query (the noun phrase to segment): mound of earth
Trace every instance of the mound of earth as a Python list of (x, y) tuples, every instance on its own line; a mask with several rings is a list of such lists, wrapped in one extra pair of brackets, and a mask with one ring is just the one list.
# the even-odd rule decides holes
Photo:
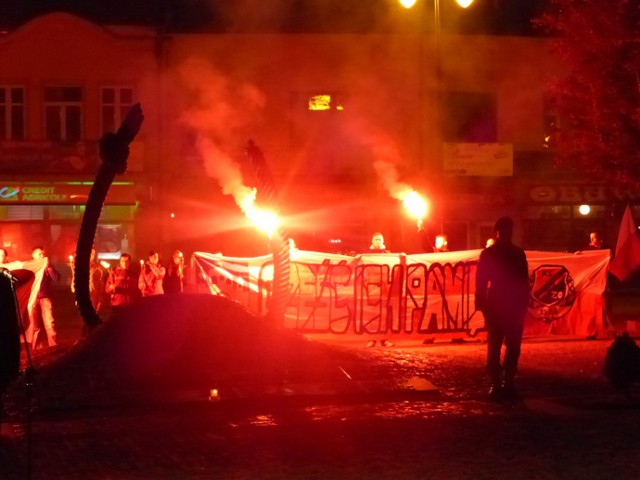
[(240, 397), (292, 391), (290, 385), (315, 384), (318, 391), (323, 389), (318, 385), (331, 385), (333, 389), (351, 389), (359, 378), (373, 378), (375, 367), (348, 351), (308, 340), (297, 334), (274, 327), (263, 318), (254, 316), (237, 303), (219, 296), (181, 294), (146, 297), (95, 329), (88, 337), (65, 354), (37, 368), (34, 387), (41, 406), (73, 406), (79, 403), (100, 404), (136, 399), (143, 401), (185, 395), (200, 399), (216, 388), (221, 395), (232, 394)]

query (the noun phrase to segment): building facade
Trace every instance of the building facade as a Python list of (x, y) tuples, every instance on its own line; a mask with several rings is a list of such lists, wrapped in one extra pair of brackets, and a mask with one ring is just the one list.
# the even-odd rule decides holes
[(4, 32), (0, 38), (0, 63), (4, 66), (0, 75), (0, 216), (0, 240), (13, 259), (28, 259), (33, 245), (43, 245), (55, 263), (65, 263), (74, 251), (85, 203), (100, 162), (98, 142), (104, 132), (114, 131), (132, 104), (140, 101), (145, 107), (145, 129), (132, 145), (128, 176), (116, 181), (104, 206), (95, 244), (102, 258), (115, 259), (124, 251), (135, 252), (139, 209), (151, 202), (152, 180), (148, 166), (156, 163), (159, 155), (158, 134), (158, 63), (155, 51), (155, 34), (144, 29), (104, 28), (68, 14), (56, 13), (37, 18), (11, 32)]
[[(140, 101), (146, 118), (132, 149), (129, 170), (112, 189), (100, 222), (96, 245), (102, 258), (115, 258), (124, 250), (142, 259), (151, 247), (167, 256), (173, 249), (217, 251), (236, 256), (265, 253), (268, 240), (253, 231), (237, 204), (240, 190), (261, 184), (246, 148), (251, 140), (262, 150), (275, 180), (279, 211), (300, 248), (331, 251), (354, 251), (367, 247), (372, 231), (383, 231), (390, 249), (412, 253), (429, 248), (417, 232), (416, 220), (407, 216), (393, 192), (406, 185), (429, 198), (430, 210), (424, 220), (430, 234), (447, 233), (452, 250), (482, 248), (497, 216), (511, 215), (517, 220), (517, 241), (527, 249), (577, 250), (595, 228), (612, 244), (622, 202), (630, 196), (610, 191), (605, 186), (552, 169), (552, 132), (557, 119), (546, 103), (548, 74), (562, 74), (562, 66), (553, 58), (550, 39), (523, 37), (442, 35), (437, 49), (430, 34), (276, 34), (164, 33), (144, 28), (100, 26), (66, 13), (41, 16), (0, 38), (0, 173), (0, 240), (14, 258), (27, 258), (32, 245), (44, 244), (59, 263), (74, 251), (85, 200), (98, 164), (98, 141), (103, 134), (117, 127), (130, 105)], [(578, 213), (581, 204), (591, 205), (590, 214)]]

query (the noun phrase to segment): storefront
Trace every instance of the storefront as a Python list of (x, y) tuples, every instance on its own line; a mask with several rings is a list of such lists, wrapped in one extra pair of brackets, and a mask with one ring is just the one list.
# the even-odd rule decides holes
[[(11, 260), (29, 260), (33, 246), (42, 245), (55, 265), (68, 264), (69, 255), (74, 254), (87, 199), (93, 182), (81, 181), (41, 181), (19, 182), (0, 180), (0, 243), (8, 252)], [(100, 258), (114, 262), (122, 252), (133, 252), (135, 239), (134, 223), (137, 209), (136, 184), (129, 182), (114, 182), (110, 190), (102, 212), (96, 234), (96, 247)], [(67, 269), (60, 269), (63, 276)]]
[(604, 185), (596, 184), (544, 183), (546, 184), (531, 184), (520, 191), (527, 196), (519, 200), (523, 206), (522, 215), (526, 243), (528, 249), (572, 252), (586, 248), (589, 240), (589, 232), (598, 231), (608, 248), (615, 248), (621, 218), (627, 203), (634, 209), (634, 216), (638, 215), (638, 196), (630, 193), (613, 190)]

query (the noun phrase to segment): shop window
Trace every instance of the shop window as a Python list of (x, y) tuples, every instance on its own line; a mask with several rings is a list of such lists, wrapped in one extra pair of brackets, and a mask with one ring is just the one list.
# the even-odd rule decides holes
[(564, 252), (571, 251), (575, 251), (573, 244), (571, 226), (570, 220), (551, 220), (547, 219), (529, 220), (524, 219), (524, 223), (522, 243), (521, 246), (527, 250), (554, 251), (560, 251)]
[(442, 133), (444, 142), (461, 143), (492, 143), (497, 142), (497, 100), (495, 94), (471, 92), (448, 92), (443, 94), (442, 103)]
[(130, 224), (118, 223), (110, 224), (102, 223), (97, 226), (95, 241), (95, 246), (97, 251), (98, 257), (103, 260), (112, 260), (117, 261), (122, 253), (132, 253), (135, 246), (129, 241), (132, 237), (132, 230), (133, 226)]
[(81, 87), (46, 87), (44, 90), (45, 124), (45, 137), (50, 140), (61, 141), (74, 141), (82, 139), (82, 101), (83, 93)]
[(25, 137), (25, 91), (24, 87), (10, 86), (0, 86), (0, 139), (5, 140), (23, 140)]
[(44, 220), (44, 206), (40, 205), (16, 205), (14, 206), (8, 206), (5, 219), (11, 221), (30, 220)]
[(570, 219), (571, 217), (572, 207), (567, 205), (538, 205), (534, 206), (533, 205), (527, 207), (524, 213), (524, 218), (535, 219)]
[(103, 207), (102, 213), (100, 217), (102, 221), (111, 221), (115, 220), (124, 221), (129, 221), (134, 219), (136, 207), (134, 206), (119, 206), (114, 205)]
[(589, 205), (587, 209), (580, 205), (576, 205), (572, 207), (572, 214), (574, 218), (597, 219), (604, 219), (606, 216), (606, 210), (605, 206), (601, 205)]
[(134, 102), (133, 88), (129, 87), (103, 87), (101, 91), (101, 127), (103, 133), (112, 132), (116, 130), (121, 124), (124, 118)]
[[(85, 205), (57, 205), (47, 207), (48, 213), (48, 218), (52, 220), (81, 220), (85, 211)], [(127, 205), (105, 205), (102, 209), (100, 217), (100, 221), (112, 221), (116, 220), (123, 221), (133, 221), (136, 207)]]
[(78, 205), (62, 205), (58, 206), (52, 206), (48, 207), (48, 215), (50, 220), (81, 220), (83, 216), (85, 210), (84, 206)]

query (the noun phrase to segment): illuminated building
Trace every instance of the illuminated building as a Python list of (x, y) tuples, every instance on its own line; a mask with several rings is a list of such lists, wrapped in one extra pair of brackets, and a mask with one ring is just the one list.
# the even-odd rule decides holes
[[(282, 192), (282, 213), (302, 219), (289, 226), (300, 249), (323, 249), (331, 243), (345, 250), (359, 250), (367, 245), (371, 231), (383, 230), (392, 249), (416, 251), (415, 220), (401, 214), (402, 206), (390, 196), (394, 176), (430, 199), (426, 222), (447, 233), (450, 250), (482, 248), (497, 217), (508, 214), (518, 221), (516, 241), (530, 249), (573, 250), (582, 231), (611, 229), (607, 219), (618, 197), (605, 186), (553, 171), (549, 163), (556, 117), (545, 100), (546, 74), (563, 69), (549, 53), (550, 39), (529, 37), (441, 34), (441, 127), (436, 129), (432, 42), (430, 36), (415, 32), (401, 35), (377, 33), (175, 33), (140, 27), (98, 25), (68, 14), (57, 13), (38, 17), (0, 36), (0, 113), (0, 240), (14, 258), (25, 257), (33, 243), (43, 243), (61, 263), (66, 259), (80, 224), (82, 204), (97, 165), (98, 139), (115, 127), (131, 102), (141, 102), (145, 115), (142, 131), (132, 146), (129, 171), (115, 186), (104, 210), (98, 241), (115, 255), (125, 247), (135, 255), (150, 249), (218, 250), (242, 255), (247, 235), (239, 235), (238, 209), (206, 167), (219, 165), (224, 155), (246, 169), (243, 149), (251, 138), (262, 148)], [(580, 215), (578, 207), (590, 204), (590, 215)], [(202, 147), (206, 144), (215, 146), (209, 159)], [(16, 202), (16, 188), (29, 195)], [(381, 161), (394, 169), (375, 169)]]

